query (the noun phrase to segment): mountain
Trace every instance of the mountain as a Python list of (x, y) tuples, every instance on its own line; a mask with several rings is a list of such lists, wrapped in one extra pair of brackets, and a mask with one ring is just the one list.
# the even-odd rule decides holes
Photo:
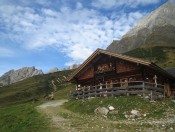
[(121, 40), (114, 40), (107, 48), (107, 50), (118, 53), (123, 53), (128, 52), (135, 49), (139, 48), (152, 47), (156, 46), (175, 47), (175, 4), (173, 3), (168, 2), (166, 3), (154, 11), (152, 12), (147, 16), (142, 19), (129, 31), (123, 36)]
[(20, 69), (16, 70), (11, 70), (5, 73), (5, 74), (0, 77), (0, 83), (4, 85), (7, 85), (20, 81), (33, 76), (43, 74), (42, 70), (40, 70), (36, 69), (33, 65), (33, 67), (24, 67)]

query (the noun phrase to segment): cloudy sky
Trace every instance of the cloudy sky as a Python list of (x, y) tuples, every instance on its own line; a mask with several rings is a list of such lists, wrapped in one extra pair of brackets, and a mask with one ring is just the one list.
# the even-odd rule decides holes
[(0, 75), (11, 69), (17, 69), (26, 66), (33, 66), (46, 72), (51, 68), (56, 67), (60, 69), (74, 63), (82, 63), (95, 49), (100, 48), (104, 49), (114, 40), (119, 39), (142, 18), (166, 2), (168, 0), (96, 0), (0, 0)]

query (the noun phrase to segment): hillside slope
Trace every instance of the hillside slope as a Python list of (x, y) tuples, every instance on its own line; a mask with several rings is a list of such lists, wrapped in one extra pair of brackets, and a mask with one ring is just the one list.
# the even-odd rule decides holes
[[(49, 74), (39, 75), (32, 77), (29, 78), (15, 83), (7, 86), (0, 87), (0, 106), (5, 105), (18, 103), (22, 102), (26, 102), (36, 100), (44, 99), (44, 95), (45, 96), (49, 94), (53, 91), (55, 91), (55, 98), (64, 98), (71, 89), (73, 85), (67, 82), (66, 81), (67, 76), (69, 76), (72, 72), (72, 70), (64, 70), (66, 71), (61, 71)], [(61, 93), (60, 91), (61, 89)]]
[(138, 48), (125, 53), (123, 54), (127, 55), (140, 58), (153, 62), (160, 66), (160, 67), (168, 69), (171, 68), (175, 67), (175, 47), (171, 47), (157, 46), (151, 47), (153, 46), (148, 46), (146, 47)]

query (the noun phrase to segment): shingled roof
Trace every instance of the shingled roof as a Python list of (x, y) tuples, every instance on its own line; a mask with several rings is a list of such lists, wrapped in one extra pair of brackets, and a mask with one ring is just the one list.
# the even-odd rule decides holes
[(141, 59), (133, 57), (128, 56), (126, 55), (114, 53), (107, 50), (97, 49), (94, 53), (87, 58), (84, 62), (76, 71), (72, 73), (68, 79), (68, 81), (72, 81), (74, 78), (75, 76), (76, 78), (77, 74), (81, 72), (85, 66), (91, 62), (97, 55), (102, 54), (108, 55), (113, 57), (117, 58), (131, 62), (137, 63), (142, 65), (147, 66), (152, 68), (158, 72), (159, 72), (165, 75), (168, 79), (172, 79), (175, 80), (175, 77), (170, 74), (155, 64), (151, 62)]

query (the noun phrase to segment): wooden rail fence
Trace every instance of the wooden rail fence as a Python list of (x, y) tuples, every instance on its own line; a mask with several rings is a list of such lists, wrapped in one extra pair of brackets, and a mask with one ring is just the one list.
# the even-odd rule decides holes
[(158, 84), (146, 82), (144, 81), (134, 81), (130, 82), (118, 83), (113, 83), (109, 85), (110, 84), (103, 84), (92, 86), (86, 86), (77, 88), (76, 91), (75, 91), (70, 94), (70, 98), (73, 99), (79, 99), (91, 97), (104, 97), (113, 96), (128, 95), (126, 96), (133, 95), (137, 95), (137, 94), (145, 96), (147, 95), (151, 95), (151, 99), (154, 96), (160, 96), (165, 97), (165, 85)]

